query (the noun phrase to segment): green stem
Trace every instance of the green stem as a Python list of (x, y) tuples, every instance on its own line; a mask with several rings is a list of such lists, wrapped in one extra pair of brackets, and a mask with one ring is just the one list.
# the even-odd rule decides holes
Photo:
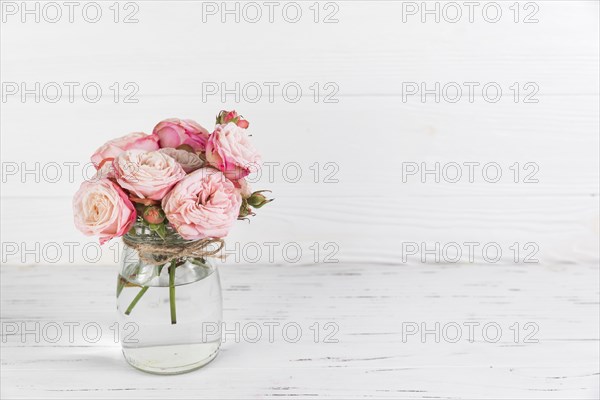
[(171, 324), (176, 324), (176, 315), (175, 292), (175, 279), (176, 261), (174, 260), (169, 268), (169, 296), (170, 306)]
[(150, 287), (147, 286), (143, 287), (130, 304), (125, 313), (125, 315), (129, 315), (135, 306), (141, 298), (149, 288)]

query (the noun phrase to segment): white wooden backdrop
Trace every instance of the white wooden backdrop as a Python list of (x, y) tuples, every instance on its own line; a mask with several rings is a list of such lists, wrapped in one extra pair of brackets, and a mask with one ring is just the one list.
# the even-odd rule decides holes
[[(2, 105), (2, 157), (6, 174), (2, 192), (2, 233), (5, 241), (19, 242), (19, 253), (6, 256), (6, 263), (23, 262), (21, 250), (50, 242), (89, 241), (72, 228), (70, 198), (88, 169), (74, 166), (75, 182), (70, 182), (66, 165), (58, 182), (44, 182), (44, 175), (53, 180), (55, 171), (45, 163), (87, 162), (90, 153), (105, 140), (133, 131), (150, 131), (157, 121), (169, 117), (193, 118), (210, 127), (216, 112), (223, 108), (236, 108), (251, 120), (253, 136), (266, 161), (301, 164), (303, 176), (299, 183), (284, 180), (281, 167), (275, 169), (275, 182), (254, 186), (273, 189), (277, 201), (249, 226), (240, 226), (231, 241), (338, 242), (340, 260), (396, 262), (398, 242), (496, 241), (505, 248), (514, 242), (539, 242), (539, 258), (552, 261), (598, 260), (598, 37), (598, 2), (538, 2), (537, 23), (514, 23), (509, 3), (502, 3), (503, 17), (497, 24), (488, 23), (475, 13), (475, 23), (420, 22), (418, 14), (402, 23), (402, 2), (338, 1), (337, 24), (314, 23), (309, 3), (301, 3), (306, 17), (296, 24), (286, 23), (279, 14), (274, 23), (221, 22), (218, 15), (202, 23), (202, 2), (138, 2), (137, 24), (114, 23), (109, 3), (103, 3), (104, 17), (96, 24), (87, 23), (75, 13), (75, 23), (20, 23), (19, 15), (9, 16), (2, 26), (2, 82), (28, 83), (30, 89), (34, 82), (98, 82), (106, 96), (94, 104), (78, 96), (70, 104), (66, 92), (57, 104), (10, 95)], [(400, 162), (473, 162), (498, 162), (503, 168), (503, 179), (497, 184), (486, 183), (479, 175), (474, 183), (441, 184), (420, 182), (416, 176), (403, 183)], [(435, 82), (497, 82), (503, 89), (503, 100), (489, 104), (479, 93), (473, 102), (435, 103), (431, 95), (424, 104), (418, 96), (402, 99), (402, 82), (426, 82), (430, 89)], [(222, 101), (218, 95), (202, 99), (202, 82), (224, 82), (230, 87), (251, 82), (298, 82), (306, 96), (294, 104), (279, 95), (271, 104), (265, 94), (258, 103)], [(508, 167), (516, 162), (539, 164), (538, 183), (513, 183)], [(509, 86), (533, 81), (539, 86), (538, 103), (515, 103)], [(137, 104), (114, 102), (109, 86), (134, 81), (139, 87)], [(336, 103), (314, 102), (309, 86), (334, 82), (339, 86)], [(325, 183), (327, 162), (337, 163), (339, 183)], [(308, 167), (320, 162), (319, 183), (314, 183), (314, 171)], [(39, 161), (39, 174), (20, 175), (26, 169), (33, 170)], [(58, 263), (68, 262), (65, 247)], [(9, 175), (15, 162), (20, 171)]]
[[(573, 364), (550, 361), (568, 366), (570, 376), (579, 376), (581, 368), (596, 381), (562, 397), (591, 397), (597, 390), (598, 357), (599, 121), (599, 3), (595, 1), (550, 1), (518, 2), (519, 22), (514, 23), (514, 1), (500, 2), (502, 17), (498, 23), (486, 23), (477, 7), (474, 22), (420, 21), (420, 13), (402, 20), (408, 1), (339, 1), (318, 3), (320, 23), (314, 23), (313, 2), (298, 2), (304, 14), (299, 23), (287, 23), (277, 7), (273, 22), (234, 22), (232, 16), (223, 24), (219, 15), (203, 17), (204, 1), (136, 1), (134, 6), (119, 3), (119, 23), (114, 23), (113, 2), (98, 1), (103, 13), (99, 23), (88, 23), (81, 16), (82, 2), (69, 23), (64, 5), (62, 19), (55, 24), (16, 12), (3, 2), (0, 70), (3, 93), (0, 127), (2, 168), (1, 218), (2, 252), (2, 320), (39, 319), (41, 310), (10, 299), (27, 280), (35, 277), (26, 266), (47, 264), (43, 274), (52, 283), (56, 274), (87, 264), (77, 279), (93, 276), (102, 265), (113, 265), (114, 252), (105, 250), (95, 264), (81, 247), (93, 241), (73, 229), (70, 199), (87, 170), (74, 166), (75, 179), (69, 179), (67, 163), (87, 163), (90, 152), (110, 138), (135, 131), (150, 131), (157, 121), (170, 117), (192, 118), (210, 127), (218, 110), (235, 108), (249, 119), (254, 140), (267, 162), (299, 163), (303, 177), (293, 184), (277, 167), (272, 183), (264, 176), (254, 187), (272, 189), (277, 201), (262, 210), (251, 224), (240, 223), (229, 239), (229, 247), (256, 241), (263, 252), (257, 263), (272, 265), (235, 279), (232, 264), (252, 269), (250, 261), (227, 262), (227, 272), (238, 285), (272, 278), (273, 265), (284, 265), (288, 274), (276, 275), (279, 283), (293, 286), (292, 279), (308, 280), (298, 286), (320, 284), (309, 275), (317, 273), (314, 256), (309, 247), (318, 242), (320, 267), (333, 277), (326, 285), (377, 291), (388, 273), (395, 274), (387, 290), (411, 292), (403, 299), (412, 314), (431, 306), (412, 285), (459, 286), (465, 296), (474, 287), (492, 285), (508, 290), (514, 281), (526, 277), (529, 294), (512, 298), (507, 319), (561, 309), (550, 325), (561, 326), (561, 340), (574, 341), (581, 350)], [(474, 183), (421, 183), (417, 176), (403, 183), (401, 163), (497, 162), (504, 173), (500, 183), (488, 183), (478, 175)], [(459, 265), (421, 261), (416, 255), (403, 262), (402, 242), (427, 243), (497, 242), (505, 252), (500, 262), (490, 265), (477, 254), (474, 264), (463, 259)], [(405, 82), (427, 83), (476, 82), (480, 84), (472, 103), (465, 96), (458, 103), (402, 96)], [(3, 348), (3, 372), (12, 372), (6, 395), (24, 395), (19, 390), (32, 385), (53, 391), (41, 381), (33, 384), (17, 373), (31, 368), (47, 371), (48, 365), (16, 347)], [(226, 84), (276, 82), (280, 85), (271, 103), (264, 92), (258, 103), (203, 95), (203, 83)], [(31, 89), (36, 82), (79, 82), (72, 103), (65, 92), (57, 103), (6, 93), (7, 85), (24, 83)], [(527, 388), (531, 373), (514, 381), (506, 376), (483, 392), (433, 385), (441, 396), (470, 397), (508, 397), (517, 395), (506, 388)], [(444, 358), (437, 364), (435, 349), (425, 346), (432, 358), (412, 358), (426, 370), (391, 380), (431, 380), (456, 360)], [(352, 395), (368, 397), (427, 396), (431, 393), (393, 392), (403, 388), (382, 377)], [(320, 297), (317, 304), (343, 315), (371, 315), (378, 302), (357, 305)], [(515, 243), (536, 243), (538, 264), (515, 264), (508, 247)], [(511, 164), (536, 163), (538, 183), (513, 183)], [(350, 393), (325, 390), (326, 384), (308, 385), (319, 373), (312, 369), (301, 378), (314, 392), (291, 393), (345, 398)], [(385, 357), (387, 341), (376, 351), (355, 349), (348, 341), (336, 357)], [(486, 102), (479, 88), (489, 82), (496, 82), (504, 92), (497, 103)], [(81, 86), (92, 81), (102, 87), (103, 97), (95, 104), (82, 97)], [(294, 104), (281, 95), (281, 86), (291, 81), (302, 87), (303, 97)], [(298, 263), (288, 263), (280, 248), (293, 241), (304, 251)], [(544, 383), (529, 391), (518, 391), (519, 397), (547, 397), (556, 387)], [(278, 393), (255, 391), (247, 381), (245, 390), (220, 393), (225, 397)], [(536, 103), (524, 103), (526, 82), (537, 84)], [(137, 103), (124, 103), (128, 81), (138, 86)], [(572, 308), (542, 303), (549, 295), (581, 305)], [(35, 304), (58, 292), (40, 282)], [(325, 103), (326, 83), (337, 84), (336, 103)], [(477, 358), (467, 362), (469, 375), (486, 374)], [(266, 304), (254, 297), (269, 287), (229, 301), (256, 301), (256, 308)], [(584, 328), (578, 334), (561, 325), (569, 316)], [(331, 242), (339, 249), (333, 257), (340, 263), (322, 263), (331, 248), (323, 248)], [(326, 182), (325, 163), (334, 163), (337, 182)], [(393, 300), (371, 318), (392, 318)], [(273, 260), (268, 260), (265, 242), (280, 242)], [(573, 288), (563, 293), (551, 283), (569, 278)], [(463, 302), (448, 296), (449, 304), (473, 318)], [(322, 23), (323, 17), (335, 9), (338, 23)], [(124, 24), (121, 20), (134, 9), (138, 23)], [(510, 88), (516, 81), (522, 89), (517, 103)], [(109, 302), (112, 286), (95, 289)], [(369, 280), (349, 279), (356, 267)], [(232, 354), (226, 368), (251, 368), (251, 363), (237, 367)], [(121, 91), (116, 103), (110, 88), (116, 81)], [(318, 162), (321, 170), (317, 183), (310, 167)], [(322, 94), (315, 102), (311, 88), (317, 82)], [(62, 176), (54, 182), (54, 163), (61, 165)], [(538, 23), (522, 22), (533, 9)], [(537, 358), (532, 354), (515, 350), (514, 357)], [(565, 349), (547, 344), (547, 352), (561, 352)], [(45, 348), (51, 361), (61, 354)], [(49, 315), (59, 318), (60, 302)], [(316, 307), (293, 309), (301, 315)], [(463, 274), (476, 273), (470, 285)], [(71, 260), (68, 245), (74, 243), (76, 247)], [(421, 319), (442, 318), (438, 312)], [(347, 375), (331, 374), (331, 382)], [(264, 308), (264, 317), (278, 309)], [(39, 173), (21, 174), (37, 167)]]

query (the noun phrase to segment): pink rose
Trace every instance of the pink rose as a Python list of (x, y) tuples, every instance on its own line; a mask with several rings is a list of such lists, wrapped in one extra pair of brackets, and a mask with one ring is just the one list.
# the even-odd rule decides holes
[(164, 148), (159, 150), (160, 152), (168, 155), (176, 160), (182, 167), (186, 173), (192, 172), (202, 167), (203, 163), (202, 159), (196, 154), (185, 150), (181, 150), (173, 148)]
[(101, 179), (96, 181), (84, 181), (74, 196), (73, 201), (74, 222), (77, 229), (87, 236), (98, 235), (102, 244), (114, 237), (122, 236), (129, 230), (136, 219), (135, 208), (123, 190), (114, 183), (108, 179)]
[(184, 239), (193, 240), (209, 237), (221, 238), (227, 235), (233, 224), (237, 219), (242, 200), (239, 192), (231, 181), (225, 178), (222, 173), (211, 168), (202, 168), (188, 175), (177, 184), (165, 197), (162, 201), (162, 207), (169, 221)]
[(257, 166), (261, 161), (260, 157), (257, 151), (250, 142), (249, 137), (245, 129), (239, 127), (234, 123), (231, 122), (224, 125), (218, 125), (213, 133), (209, 137), (206, 148), (206, 158), (208, 162), (223, 172), (228, 178), (236, 180), (243, 178), (250, 173), (250, 169), (253, 164)]
[(95, 175), (89, 180), (97, 180), (107, 178), (114, 178), (114, 171), (112, 163), (113, 160), (109, 159), (106, 159), (101, 162), (99, 166), (97, 166), (98, 170), (97, 168)]
[(139, 149), (148, 151), (159, 150), (158, 137), (154, 135), (149, 135), (140, 132), (136, 132), (116, 139), (110, 140), (95, 151), (91, 158), (92, 163), (99, 169), (103, 166), (102, 163), (105, 159), (111, 161), (124, 151), (134, 149)]
[(241, 196), (245, 199), (249, 198), (252, 194), (252, 191), (250, 186), (247, 182), (245, 178), (242, 178), (236, 181), (233, 181), (234, 185), (238, 191), (239, 191)]
[(139, 150), (130, 150), (122, 153), (116, 157), (113, 163), (116, 179), (120, 186), (134, 194), (140, 198), (148, 198), (154, 200), (161, 200), (171, 188), (186, 175), (180, 164), (173, 158), (159, 151), (146, 152)]
[(196, 122), (192, 120), (182, 120), (175, 118), (171, 118), (160, 122), (154, 128), (153, 133), (159, 137), (160, 147), (165, 148), (176, 148), (182, 145), (189, 145), (196, 151), (204, 151), (209, 134), (208, 130), (204, 128)]
[(226, 124), (230, 122), (234, 123), (241, 128), (245, 129), (249, 127), (249, 122), (241, 116), (234, 110), (230, 111), (222, 110), (217, 117), (217, 124)]

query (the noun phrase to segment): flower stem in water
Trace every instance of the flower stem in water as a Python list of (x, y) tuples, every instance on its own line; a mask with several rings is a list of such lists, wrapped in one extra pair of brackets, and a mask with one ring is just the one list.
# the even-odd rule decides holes
[(144, 286), (140, 291), (135, 297), (128, 307), (125, 313), (125, 315), (129, 315), (137, 303), (149, 288), (148, 286)]
[(174, 260), (169, 268), (169, 296), (170, 306), (171, 324), (176, 324), (176, 315), (175, 292), (175, 277), (176, 263)]

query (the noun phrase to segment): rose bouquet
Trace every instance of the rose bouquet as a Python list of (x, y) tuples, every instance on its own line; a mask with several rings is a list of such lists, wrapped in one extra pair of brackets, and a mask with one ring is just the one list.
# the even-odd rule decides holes
[(216, 126), (212, 134), (193, 120), (166, 119), (155, 126), (152, 134), (134, 133), (107, 142), (94, 152), (91, 159), (98, 171), (94, 179), (83, 183), (73, 199), (74, 218), (76, 227), (87, 236), (99, 236), (101, 245), (112, 238), (122, 236), (130, 230), (135, 222), (146, 224), (153, 231), (163, 237), (168, 227), (172, 227), (183, 239), (222, 238), (226, 236), (236, 220), (254, 215), (253, 210), (271, 201), (262, 194), (268, 191), (259, 191), (252, 193), (245, 179), (249, 172), (260, 165), (260, 156), (251, 143), (247, 130), (249, 123), (235, 112), (221, 111), (217, 117)]
[[(126, 245), (135, 249), (143, 262), (157, 267), (158, 275), (164, 266), (169, 266), (170, 290), (173, 295), (175, 270), (189, 257), (203, 258), (216, 253), (208, 248), (213, 243), (223, 244), (222, 240), (229, 232), (235, 221), (255, 215), (254, 211), (273, 200), (265, 197), (265, 190), (252, 192), (246, 179), (253, 168), (258, 168), (261, 160), (247, 133), (249, 123), (234, 111), (221, 111), (217, 116), (216, 125), (212, 133), (193, 120), (168, 119), (156, 124), (152, 134), (134, 133), (109, 141), (95, 151), (90, 159), (97, 170), (95, 178), (84, 182), (74, 196), (73, 205), (75, 226), (87, 236), (98, 236), (101, 244), (115, 237), (122, 237)], [(142, 289), (126, 310), (127, 316), (148, 287), (141, 285)], [(171, 295), (171, 322), (175, 325), (175, 297)], [(176, 245), (169, 245), (173, 236), (180, 239)]]

